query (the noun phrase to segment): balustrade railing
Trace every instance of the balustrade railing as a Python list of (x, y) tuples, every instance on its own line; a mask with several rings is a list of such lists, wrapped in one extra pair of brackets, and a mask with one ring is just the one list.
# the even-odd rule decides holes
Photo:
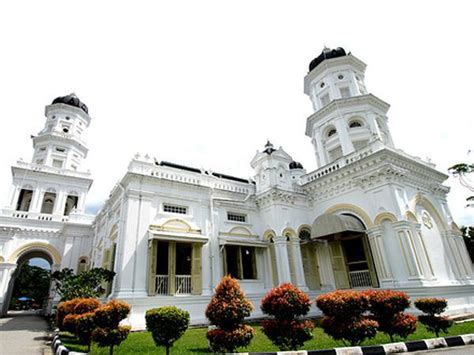
[(168, 282), (169, 278), (168, 275), (156, 275), (156, 294), (161, 295), (167, 295), (169, 292)]
[(372, 282), (370, 272), (369, 270), (362, 270), (358, 271), (350, 271), (349, 274), (351, 288), (361, 288), (370, 287), (372, 286)]
[(176, 275), (175, 280), (175, 286), (176, 294), (191, 294), (191, 275)]

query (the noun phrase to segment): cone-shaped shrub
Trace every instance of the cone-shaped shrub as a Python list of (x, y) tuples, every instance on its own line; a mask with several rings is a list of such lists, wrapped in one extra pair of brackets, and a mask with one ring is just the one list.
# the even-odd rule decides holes
[(120, 321), (126, 318), (130, 311), (131, 307), (126, 302), (115, 300), (110, 300), (107, 304), (102, 306), (95, 310), (94, 315), (94, 321), (97, 327), (92, 333), (92, 340), (96, 342), (101, 347), (109, 347), (109, 354), (113, 355), (113, 348), (118, 345), (127, 338), (131, 328), (128, 326), (119, 326)]
[(420, 298), (415, 301), (415, 306), (420, 310), (426, 314), (418, 316), (418, 320), (424, 325), (425, 325), (429, 332), (434, 332), (438, 338), (439, 334), (442, 330), (442, 332), (447, 333), (449, 328), (452, 326), (453, 322), (446, 316), (441, 315), (445, 310), (447, 306), (447, 300), (440, 298)]
[(248, 346), (255, 333), (254, 329), (247, 325), (242, 324), (245, 317), (248, 317), (253, 309), (253, 305), (248, 301), (236, 280), (229, 276), (224, 276), (216, 288), (215, 293), (207, 307), (205, 314), (209, 321), (217, 327), (208, 331), (207, 336), (212, 351), (217, 352), (235, 352), (236, 348)]
[(349, 343), (353, 346), (361, 344), (366, 339), (373, 338), (376, 334), (378, 326), (378, 322), (370, 318), (366, 315), (369, 305), (369, 297), (362, 292), (347, 290), (339, 290), (316, 297), (316, 304), (325, 315), (321, 322), (321, 326), (325, 332), (336, 340), (341, 340), (345, 343)]
[(147, 330), (151, 332), (154, 341), (157, 346), (165, 346), (167, 355), (169, 351), (175, 341), (179, 339), (186, 331), (189, 325), (190, 318), (189, 313), (174, 306), (166, 306), (158, 308), (151, 309), (146, 312), (145, 317)]
[(303, 292), (288, 282), (272, 289), (264, 296), (261, 302), (261, 306), (262, 312), (273, 317), (273, 319), (267, 319), (262, 322), (262, 329), (266, 336), (281, 350), (296, 350), (313, 337), (312, 332), (315, 326), (311, 321), (299, 319), (299, 317), (304, 316), (308, 313), (311, 305), (309, 297)]
[(403, 312), (410, 306), (410, 299), (408, 295), (402, 292), (390, 290), (370, 290), (364, 292), (369, 299), (369, 308), (374, 318), (379, 324), (379, 330), (389, 335), (392, 342), (395, 341), (394, 336), (398, 336), (404, 339), (405, 338), (416, 331), (416, 323), (417, 319), (412, 315)]
[(61, 324), (60, 329), (75, 335), (83, 345), (87, 345), (90, 350), (91, 334), (95, 327), (93, 312), (102, 305), (99, 300), (92, 298), (78, 298), (69, 301), (61, 302), (58, 306), (57, 318), (58, 324)]

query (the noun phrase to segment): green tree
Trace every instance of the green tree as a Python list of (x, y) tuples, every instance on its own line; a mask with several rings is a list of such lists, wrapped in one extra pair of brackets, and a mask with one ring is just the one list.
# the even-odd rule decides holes
[(32, 266), (25, 262), (21, 267), (17, 278), (16, 278), (11, 300), (15, 300), (20, 297), (31, 297), (40, 307), (48, 296), (51, 278), (50, 271), (36, 266)]
[[(474, 192), (474, 183), (469, 179), (468, 175), (474, 173), (474, 164), (459, 163), (450, 167), (448, 170), (451, 175), (459, 180), (460, 184), (472, 192)], [(474, 207), (474, 195), (470, 195), (466, 200), (468, 203), (466, 207)]]
[(54, 282), (56, 291), (58, 292), (62, 301), (70, 300), (76, 298), (96, 298), (101, 296), (105, 293), (104, 283), (112, 281), (115, 275), (115, 272), (102, 268), (93, 268), (75, 275), (72, 269), (66, 268), (55, 272), (50, 276)]
[(474, 226), (462, 226), (460, 229), (470, 257), (472, 262), (474, 263)]

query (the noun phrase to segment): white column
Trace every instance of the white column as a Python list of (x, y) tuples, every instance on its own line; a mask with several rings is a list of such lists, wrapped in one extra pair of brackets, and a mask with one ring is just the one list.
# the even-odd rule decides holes
[(7, 263), (3, 262), (5, 263), (0, 263), (0, 316), (5, 316), (8, 310), (9, 295), (10, 289), (9, 291), (10, 281), (12, 276), (17, 266), (17, 263)]
[(337, 131), (338, 136), (341, 146), (343, 153), (343, 155), (347, 155), (353, 152), (354, 152), (354, 147), (350, 138), (347, 124), (343, 117), (341, 117), (335, 120), (335, 124)]
[(383, 284), (389, 283), (393, 282), (393, 276), (390, 265), (387, 258), (385, 245), (382, 237), (383, 233), (382, 228), (378, 227), (367, 230), (367, 233), (370, 247), (379, 279), (379, 281)]
[(378, 137), (376, 138), (381, 139), (381, 134), (380, 130), (376, 121), (376, 116), (374, 113), (370, 112), (368, 113), (367, 114), (367, 119), (370, 130), (373, 136)]
[(303, 290), (308, 290), (306, 284), (304, 276), (304, 272), (301, 254), (300, 245), (299, 239), (295, 238), (290, 238), (289, 245), (292, 251), (293, 256), (293, 260), (295, 272), (296, 286)]
[(327, 161), (324, 147), (322, 142), (320, 129), (319, 131), (319, 129), (315, 131), (314, 135), (315, 145), (315, 149), (317, 150), (319, 157), (319, 163), (320, 163), (319, 167), (325, 166), (327, 163)]
[(409, 281), (417, 281), (425, 279), (423, 273), (420, 263), (415, 244), (413, 238), (411, 230), (411, 222), (401, 221), (393, 224), (393, 226), (398, 238), (402, 249), (402, 253), (409, 277), (408, 278)]
[(281, 236), (278, 236), (273, 239), (275, 247), (277, 269), (278, 275), (279, 283), (291, 283), (291, 277), (289, 265), (288, 261), (287, 242), (285, 237)]
[(32, 204), (30, 207), (30, 211), (35, 213), (39, 213), (41, 209), (42, 204), (44, 195), (44, 189), (40, 187), (37, 187), (35, 190), (33, 197)]
[(417, 223), (412, 223), (412, 230), (414, 241), (415, 246), (418, 252), (422, 269), (423, 269), (423, 273), (427, 279), (431, 279), (432, 280), (436, 279), (432, 265), (431, 261), (428, 254), (423, 236), (421, 232), (421, 224)]

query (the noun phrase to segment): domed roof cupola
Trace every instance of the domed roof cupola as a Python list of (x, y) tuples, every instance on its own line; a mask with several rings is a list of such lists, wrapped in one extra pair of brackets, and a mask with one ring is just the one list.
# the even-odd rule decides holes
[(325, 47), (319, 56), (312, 60), (310, 64), (309, 65), (309, 72), (310, 72), (325, 60), (334, 58), (341, 57), (348, 55), (342, 47), (337, 47), (336, 49), (332, 49)]
[(58, 97), (53, 100), (52, 104), (62, 103), (67, 105), (76, 107), (82, 110), (86, 113), (88, 114), (88, 107), (82, 102), (80, 100), (74, 93), (69, 94), (71, 95), (61, 96), (63, 97)]
[(293, 161), (289, 163), (289, 168), (290, 170), (297, 169), (303, 169), (303, 165), (301, 163), (294, 161)]
[(268, 153), (266, 154), (271, 155), (275, 150), (276, 152), (276, 150), (271, 142), (268, 140), (264, 148), (263, 152)]

